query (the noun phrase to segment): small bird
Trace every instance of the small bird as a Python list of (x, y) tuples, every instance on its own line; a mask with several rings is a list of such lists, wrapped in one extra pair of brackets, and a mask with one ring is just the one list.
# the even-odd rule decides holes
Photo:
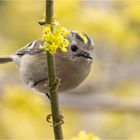
[[(58, 92), (64, 92), (76, 88), (79, 84), (83, 82), (84, 80), (88, 75), (91, 67), (93, 56), (93, 48), (94, 44), (92, 39), (88, 35), (84, 34), (87, 40), (87, 44), (85, 42), (81, 36), (77, 33), (73, 31), (71, 31), (67, 38), (69, 42), (69, 44), (67, 48), (68, 50), (66, 54), (58, 49), (55, 55), (56, 70), (56, 74), (61, 80), (61, 85), (58, 89)], [(42, 93), (45, 93), (49, 98), (48, 88), (44, 85), (48, 85), (47, 65), (46, 58), (47, 60), (46, 53), (42, 48), (44, 41), (43, 39), (39, 39), (27, 44), (22, 49), (18, 50), (13, 54), (9, 56), (4, 57), (0, 57), (0, 64), (1, 64), (14, 61), (17, 65), (19, 68), (21, 76), (26, 84), (32, 88), (34, 88), (38, 91)]]

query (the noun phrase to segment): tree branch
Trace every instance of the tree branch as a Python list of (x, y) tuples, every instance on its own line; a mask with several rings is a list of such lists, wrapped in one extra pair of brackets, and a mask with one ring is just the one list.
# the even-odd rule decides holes
[[(56, 81), (55, 64), (55, 57), (47, 52), (47, 59), (48, 73), (49, 85), (50, 99), (51, 105), (52, 117), (54, 128), (53, 126), (54, 131), (55, 139), (60, 140), (60, 139), (62, 140), (63, 138), (62, 130), (61, 125), (62, 124), (58, 125), (55, 125), (59, 122), (60, 122), (60, 116), (59, 107), (58, 98), (56, 90)], [(53, 0), (46, 0), (46, 18), (45, 23), (47, 24), (51, 24), (53, 20)], [(53, 28), (52, 26), (52, 30), (53, 32)]]

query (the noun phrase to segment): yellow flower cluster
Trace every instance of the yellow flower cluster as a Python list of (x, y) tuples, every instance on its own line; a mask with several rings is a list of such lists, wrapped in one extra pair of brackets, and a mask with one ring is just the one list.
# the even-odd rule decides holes
[(53, 24), (50, 24), (46, 25), (43, 31), (43, 33), (42, 37), (45, 41), (45, 42), (42, 47), (44, 50), (49, 52), (49, 53), (53, 55), (54, 54), (55, 54), (57, 49), (60, 48), (63, 52), (67, 52), (67, 46), (69, 45), (69, 41), (66, 39), (67, 35), (71, 34), (70, 33), (67, 29), (61, 26), (58, 21), (55, 20), (51, 23)]
[(78, 136), (77, 138), (73, 138), (69, 140), (101, 140), (99, 138), (95, 136), (91, 133), (87, 134), (86, 133), (85, 131), (81, 131)]

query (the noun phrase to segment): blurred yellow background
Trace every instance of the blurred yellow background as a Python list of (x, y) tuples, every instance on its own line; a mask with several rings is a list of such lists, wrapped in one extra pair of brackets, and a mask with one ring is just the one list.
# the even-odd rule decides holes
[[(84, 32), (90, 35), (94, 40), (95, 45), (94, 54), (94, 63), (89, 77), (76, 89), (66, 94), (59, 94), (61, 106), (61, 110), (65, 118), (65, 123), (63, 127), (65, 139), (68, 139), (74, 136), (77, 136), (80, 130), (84, 130), (88, 132), (92, 132), (96, 135), (104, 140), (109, 139), (113, 139), (136, 140), (140, 139), (140, 74), (140, 0), (99, 0), (55, 0), (55, 13), (58, 19), (63, 26), (71, 30), (75, 30), (79, 32)], [(4, 65), (0, 65), (0, 139), (49, 139), (53, 138), (53, 130), (45, 120), (45, 118), (50, 112), (50, 107), (48, 99), (43, 95), (41, 95), (25, 86), (25, 85), (20, 78), (17, 67), (12, 63)], [(2, 0), (0, 3), (0, 55), (10, 54), (21, 48), (27, 43), (41, 37), (42, 27), (38, 25), (38, 20), (41, 19), (45, 9), (45, 1), (35, 0), (22, 0), (6, 1)]]

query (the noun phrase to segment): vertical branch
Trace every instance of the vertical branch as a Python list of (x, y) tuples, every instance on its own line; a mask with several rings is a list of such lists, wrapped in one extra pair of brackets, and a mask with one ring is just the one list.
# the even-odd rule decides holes
[[(55, 64), (55, 57), (48, 52), (47, 53), (47, 58), (48, 74), (49, 84), (50, 90), (49, 88), (50, 95), (51, 109), (52, 113), (52, 117), (54, 128), (53, 126), (54, 131), (55, 139), (60, 140), (60, 139), (62, 140), (63, 138), (62, 130), (61, 125), (62, 124), (58, 125), (55, 126), (56, 123), (60, 122), (60, 114), (59, 109), (58, 96), (56, 90), (56, 81)], [(46, 0), (46, 17), (45, 24), (51, 24), (53, 20), (53, 0)], [(52, 30), (53, 32), (53, 28), (52, 26)]]

